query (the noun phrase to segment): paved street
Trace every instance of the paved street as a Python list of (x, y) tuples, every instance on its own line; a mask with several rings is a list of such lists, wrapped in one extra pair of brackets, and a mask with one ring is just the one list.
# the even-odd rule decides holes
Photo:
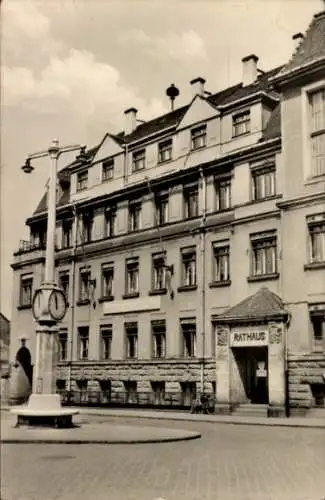
[[(177, 500), (318, 500), (325, 498), (325, 431), (321, 429), (309, 429), (242, 426), (194, 422), (164, 422), (164, 426), (200, 430), (203, 439), (176, 443), (131, 445), (30, 445), (2, 445), (2, 486), (1, 500), (154, 500), (158, 499)], [(107, 425), (121, 424), (144, 425), (143, 420), (117, 419), (95, 416), (82, 416), (82, 419)], [(145, 421), (146, 426), (158, 426), (160, 421)]]

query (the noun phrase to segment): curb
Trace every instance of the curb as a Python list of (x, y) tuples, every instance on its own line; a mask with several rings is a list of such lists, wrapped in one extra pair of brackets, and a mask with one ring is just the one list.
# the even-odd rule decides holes
[(84, 408), (79, 408), (79, 415), (99, 416), (103, 417), (124, 418), (139, 418), (151, 420), (161, 420), (185, 422), (202, 422), (218, 424), (247, 425), (254, 426), (277, 427), (306, 428), (325, 429), (325, 422), (323, 423), (315, 421), (311, 422), (301, 422), (303, 421), (295, 422), (291, 421), (285, 422), (275, 418), (271, 419), (269, 418), (265, 418), (265, 422), (261, 420), (253, 420), (254, 416), (250, 420), (242, 418), (238, 419), (238, 420), (232, 417), (211, 417), (203, 415), (199, 415), (195, 417), (184, 415), (168, 415), (164, 414), (158, 415), (151, 415), (132, 412), (123, 414), (124, 413), (115, 413), (111, 411), (104, 412), (100, 410), (96, 411), (88, 410)]
[(93, 439), (89, 440), (85, 439), (86, 440), (80, 439), (81, 440), (63, 439), (52, 440), (42, 439), (0, 439), (1, 444), (57, 444), (72, 444), (76, 445), (87, 444), (113, 445), (134, 444), (168, 443), (173, 442), (188, 441), (197, 439), (201, 438), (201, 434), (197, 433), (190, 436), (178, 437), (174, 437), (163, 439), (150, 439), (136, 440), (138, 439), (130, 440), (99, 440)]

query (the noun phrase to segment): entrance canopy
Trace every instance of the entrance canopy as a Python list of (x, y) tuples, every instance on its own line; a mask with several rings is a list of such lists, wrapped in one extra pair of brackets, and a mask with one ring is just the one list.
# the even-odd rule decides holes
[(263, 287), (254, 294), (246, 298), (220, 315), (216, 315), (212, 317), (213, 322), (220, 324), (241, 324), (249, 322), (283, 321), (288, 317), (288, 313), (284, 307), (281, 298), (272, 292), (268, 288)]

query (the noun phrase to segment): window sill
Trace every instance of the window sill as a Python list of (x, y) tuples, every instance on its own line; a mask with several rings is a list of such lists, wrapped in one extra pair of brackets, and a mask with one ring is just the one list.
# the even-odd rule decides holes
[(150, 290), (148, 294), (149, 294), (149, 296), (161, 295), (165, 295), (167, 293), (167, 289), (166, 288), (162, 288), (160, 289), (154, 289)]
[(178, 292), (182, 292), (193, 291), (197, 289), (197, 285), (196, 284), (194, 285), (187, 285), (189, 286), (184, 285), (177, 288), (177, 290)]
[(114, 300), (114, 296), (110, 295), (112, 296), (103, 296), (98, 299), (99, 304), (100, 303), (112, 301)]
[(122, 298), (125, 299), (127, 299), (138, 298), (140, 294), (138, 293), (140, 292), (136, 292), (132, 293), (128, 293), (124, 294)]
[(325, 267), (325, 261), (318, 261), (320, 262), (316, 262), (305, 264), (304, 266), (304, 270), (307, 271), (311, 270), (324, 269)]
[(78, 300), (76, 304), (77, 306), (81, 306), (88, 305), (90, 304), (90, 300), (88, 299), (84, 299), (86, 300)]
[(203, 149), (207, 147), (205, 143), (204, 145), (195, 147), (191, 147), (191, 151), (190, 149), (191, 152), (197, 151)]
[(271, 273), (273, 274), (268, 274), (255, 276), (251, 276), (247, 277), (247, 282), (257, 282), (271, 280), (275, 280), (279, 278), (279, 273)]
[(234, 134), (232, 135), (232, 139), (240, 138), (246, 136), (250, 135), (252, 133), (249, 131), (244, 132), (239, 134)]
[(19, 305), (17, 306), (17, 310), (21, 310), (30, 309), (32, 308), (32, 304), (26, 304), (22, 305)]
[(158, 166), (164, 164), (169, 163), (173, 161), (173, 158), (171, 158), (164, 160), (160, 160), (157, 162)]
[(249, 203), (250, 204), (254, 204), (261, 203), (267, 201), (271, 201), (276, 199), (280, 197), (279, 196), (278, 194), (274, 194), (261, 198), (255, 199), (251, 199)]
[(209, 287), (212, 288), (216, 288), (230, 286), (231, 284), (231, 280), (224, 280), (222, 281), (214, 281), (209, 283)]

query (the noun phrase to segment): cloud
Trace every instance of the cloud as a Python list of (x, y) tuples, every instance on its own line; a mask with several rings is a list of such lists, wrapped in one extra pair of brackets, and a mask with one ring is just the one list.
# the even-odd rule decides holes
[(33, 58), (36, 59), (49, 54), (57, 53), (63, 48), (63, 44), (59, 40), (55, 40), (51, 33), (51, 27), (49, 19), (38, 9), (36, 4), (29, 0), (19, 1), (12, 0), (7, 2), (3, 10), (2, 51), (3, 61), (7, 64), (13, 63), (23, 55), (29, 60)]
[(109, 122), (119, 121), (124, 109), (130, 106), (136, 106), (146, 119), (166, 111), (161, 101), (153, 99), (149, 102), (141, 98), (133, 88), (121, 84), (121, 76), (118, 70), (114, 66), (97, 60), (91, 52), (71, 49), (65, 58), (51, 57), (47, 66), (39, 72), (34, 71), (25, 67), (3, 67), (3, 104), (9, 106), (19, 106), (26, 109), (34, 110), (40, 113), (69, 113), (84, 119), (98, 113), (102, 113), (105, 108), (109, 114)]
[(207, 49), (204, 41), (196, 31), (190, 30), (178, 34), (172, 33), (167, 34), (165, 37), (151, 37), (142, 30), (138, 29), (133, 29), (119, 36), (118, 42), (121, 44), (135, 44), (141, 47), (149, 53), (156, 56), (158, 51), (160, 57), (166, 56), (178, 60), (188, 60), (192, 61), (193, 58), (200, 59), (207, 57)]

